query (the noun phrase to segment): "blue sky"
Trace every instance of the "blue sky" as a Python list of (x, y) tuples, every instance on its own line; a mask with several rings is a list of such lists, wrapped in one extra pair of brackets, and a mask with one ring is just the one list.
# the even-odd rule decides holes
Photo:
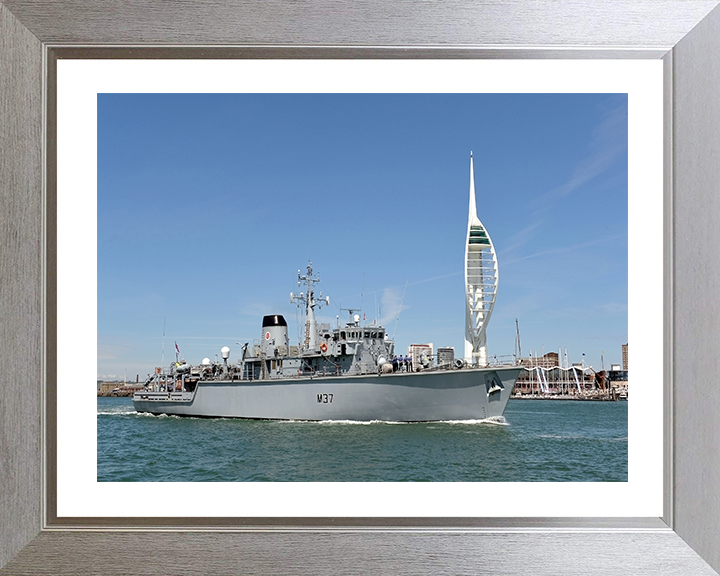
[(289, 302), (289, 292), (297, 290), (297, 272), (310, 258), (332, 303), (319, 312), (319, 322), (348, 317), (340, 308), (361, 308), (368, 321), (377, 318), (394, 334), (400, 303), (405, 295), (396, 333), (396, 351), (418, 342), (453, 347), (462, 356), (464, 337), (463, 260), (468, 211), (469, 155), (473, 150), (478, 214), (493, 240), (499, 260), (499, 291), (487, 334), (489, 355), (513, 354), (517, 317), (523, 354), (567, 348), (571, 361), (585, 360), (596, 368), (621, 362), (621, 345), (627, 342), (628, 215), (627, 202), (627, 97), (623, 94), (401, 94), (384, 95), (278, 94), (99, 94), (98, 99), (98, 378), (142, 378), (161, 363), (165, 323), (165, 364), (174, 358), (174, 341), (191, 364), (216, 355), (225, 344), (231, 348), (231, 361), (239, 357), (240, 344), (260, 337), (262, 315), (282, 313), (288, 321), (291, 341), (298, 342), (297, 308)]

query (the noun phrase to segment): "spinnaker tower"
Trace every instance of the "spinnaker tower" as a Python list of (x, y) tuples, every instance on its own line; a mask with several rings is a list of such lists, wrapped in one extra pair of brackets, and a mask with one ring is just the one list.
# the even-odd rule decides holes
[(466, 312), (465, 357), (474, 366), (487, 366), (486, 329), (495, 304), (498, 282), (498, 265), (495, 250), (489, 235), (477, 215), (477, 211), (474, 180), (473, 157), (470, 153), (470, 186), (469, 211), (465, 258)]

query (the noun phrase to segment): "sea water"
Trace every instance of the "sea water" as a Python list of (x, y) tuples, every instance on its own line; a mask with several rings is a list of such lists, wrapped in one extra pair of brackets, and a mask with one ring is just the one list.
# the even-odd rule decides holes
[(490, 421), (468, 421), (420, 423), (264, 421), (156, 416), (136, 413), (130, 398), (97, 398), (97, 480), (134, 482), (181, 481), (337, 482), (350, 481), (385, 482), (417, 481), (422, 482), (513, 482), (517, 481), (570, 482), (625, 482), (628, 478), (628, 402), (592, 402), (561, 400), (510, 400), (503, 418)]

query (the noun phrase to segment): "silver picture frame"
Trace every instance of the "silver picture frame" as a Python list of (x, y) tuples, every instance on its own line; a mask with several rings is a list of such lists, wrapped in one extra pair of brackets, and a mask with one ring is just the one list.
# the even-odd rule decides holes
[[(158, 0), (81, 0), (37, 3), (30, 0), (0, 0), (0, 495), (0, 574), (6, 574), (393, 573), (713, 575), (720, 571), (720, 388), (714, 384), (720, 320), (720, 267), (714, 265), (720, 232), (713, 219), (720, 204), (720, 12), (717, 0), (659, 0), (655, 2), (522, 0), (386, 3), (376, 0), (363, 3), (316, 1), (303, 4), (253, 0), (170, 2)], [(662, 518), (132, 518), (57, 518), (54, 487), (55, 455), (55, 214), (55, 66), (59, 58), (650, 58), (663, 60), (665, 83), (665, 156), (664, 253), (664, 366), (641, 368), (661, 372), (664, 384), (664, 512)]]

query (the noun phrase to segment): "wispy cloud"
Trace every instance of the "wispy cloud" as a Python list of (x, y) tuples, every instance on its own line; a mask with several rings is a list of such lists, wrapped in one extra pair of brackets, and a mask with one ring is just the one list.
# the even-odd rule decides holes
[(461, 271), (452, 273), (433, 277), (411, 282), (407, 285), (416, 285), (425, 283), (437, 280), (455, 276), (463, 274), (464, 272)]
[[(397, 287), (388, 287), (383, 289), (381, 297), (382, 314), (381, 325), (388, 326), (390, 322), (394, 321), (402, 311), (411, 308), (403, 303), (403, 295), (405, 287), (401, 290)], [(406, 286), (413, 286), (452, 277), (462, 275), (464, 271), (459, 271), (451, 273), (418, 280), (412, 282), (408, 282)]]
[(546, 220), (538, 218), (533, 222), (511, 236), (507, 241), (506, 245), (500, 253), (502, 255), (506, 254), (526, 244), (533, 236), (534, 231), (544, 225)]
[(620, 234), (615, 236), (604, 238), (600, 238), (589, 242), (567, 246), (560, 247), (542, 251), (531, 254), (512, 260), (503, 262), (505, 266), (519, 262), (544, 256), (561, 254), (571, 252), (592, 246), (604, 243), (621, 238), (625, 238), (626, 234)]
[(98, 334), (97, 351), (97, 356), (98, 360), (116, 360), (125, 358), (134, 347), (133, 342), (117, 338)]
[(574, 192), (613, 166), (627, 150), (627, 100), (623, 99), (622, 103), (607, 108), (599, 125), (594, 129), (588, 147), (588, 154), (578, 165), (568, 180), (560, 186), (542, 195), (535, 200), (537, 204), (566, 196)]
[(236, 308), (236, 311), (239, 315), (255, 317), (258, 317), (260, 311), (267, 310), (273, 307), (267, 302), (258, 300), (254, 300), (252, 301), (245, 301), (243, 304)]
[(618, 303), (614, 302), (611, 302), (600, 306), (605, 313), (613, 315), (620, 314), (626, 314), (628, 310), (627, 304)]
[(388, 326), (390, 322), (394, 321), (402, 311), (408, 309), (410, 306), (403, 304), (402, 292), (396, 288), (392, 287), (384, 288), (381, 298), (381, 302), (383, 313), (380, 323), (384, 326)]
[[(436, 276), (413, 281), (408, 281), (408, 286), (413, 286), (455, 276), (463, 275), (464, 271), (453, 272), (453, 273)], [(359, 292), (358, 294), (345, 295), (341, 298), (335, 300), (335, 302), (358, 301), (363, 297)], [(391, 287), (383, 289), (383, 295), (385, 291), (398, 291), (398, 287)], [(367, 299), (369, 293), (371, 295), (376, 291), (373, 290), (365, 292), (365, 298)], [(381, 299), (381, 304), (385, 310), (385, 304)], [(331, 306), (333, 302), (331, 297)]]

